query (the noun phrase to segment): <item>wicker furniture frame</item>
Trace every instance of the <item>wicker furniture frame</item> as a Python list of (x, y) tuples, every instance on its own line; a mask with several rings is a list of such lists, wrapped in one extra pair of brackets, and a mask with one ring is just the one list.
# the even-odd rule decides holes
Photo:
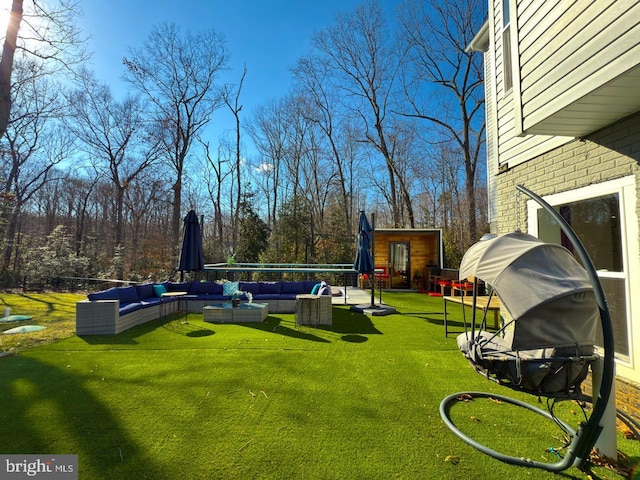
[[(187, 313), (203, 313), (204, 307), (213, 303), (229, 301), (222, 295), (209, 295), (205, 292), (196, 290), (192, 292), (188, 283), (172, 284), (174, 289), (169, 288), (169, 293), (162, 295), (160, 299), (156, 297), (140, 296), (139, 302), (135, 294), (138, 289), (149, 289), (148, 285), (135, 286), (136, 291), (130, 292), (131, 287), (110, 289), (89, 295), (94, 296), (93, 300), (83, 300), (76, 303), (76, 334), (80, 336), (85, 335), (114, 335), (133, 327), (176, 312), (179, 308)], [(253, 298), (258, 303), (265, 304), (271, 313), (297, 313), (298, 303), (291, 289), (280, 294), (266, 291), (265, 298)], [(318, 313), (322, 325), (332, 325), (331, 309), (331, 295), (321, 295)], [(132, 303), (125, 303), (122, 310), (120, 302), (124, 297), (127, 301), (136, 303), (133, 310), (129, 307)], [(111, 295), (99, 297), (103, 292)], [(203, 286), (199, 282), (196, 286)], [(244, 288), (241, 281), (240, 287)]]
[(209, 304), (203, 308), (203, 317), (204, 321), (214, 323), (250, 323), (261, 322), (265, 320), (268, 314), (268, 305), (264, 303), (244, 303), (235, 308), (228, 302)]
[[(160, 303), (150, 305), (130, 313), (123, 315), (119, 315), (119, 300), (101, 300), (95, 301), (83, 300), (76, 303), (76, 334), (80, 336), (85, 335), (110, 335), (117, 334), (138, 325), (160, 318), (161, 308)], [(168, 302), (163, 302), (162, 307), (165, 314), (177, 312), (178, 304), (175, 300)]]
[(332, 300), (331, 296), (321, 295), (302, 294), (297, 296), (296, 301), (296, 309), (295, 313), (296, 325), (332, 325)]
[[(188, 312), (193, 313), (203, 313), (205, 306), (211, 304), (212, 300), (205, 300), (187, 296), (163, 301), (161, 307), (160, 303), (148, 306), (124, 315), (119, 315), (119, 300), (101, 300), (95, 301), (83, 300), (76, 303), (76, 334), (80, 336), (87, 335), (114, 335), (138, 325), (160, 318), (161, 314), (168, 315), (178, 311), (179, 300), (186, 303)], [(262, 304), (266, 304), (269, 312), (276, 313), (296, 313), (297, 300), (279, 300), (275, 299), (261, 301)], [(319, 302), (320, 325), (332, 325), (332, 297), (328, 295), (321, 295)]]

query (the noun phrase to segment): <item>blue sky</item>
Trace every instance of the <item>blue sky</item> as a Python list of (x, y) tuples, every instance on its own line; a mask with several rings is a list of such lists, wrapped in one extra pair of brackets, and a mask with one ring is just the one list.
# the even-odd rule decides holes
[[(168, 21), (195, 32), (211, 28), (225, 36), (231, 57), (230, 70), (221, 78), (227, 83), (238, 83), (245, 63), (247, 74), (241, 100), (245, 117), (257, 106), (271, 99), (284, 96), (290, 87), (289, 69), (299, 57), (309, 52), (311, 34), (332, 24), (337, 13), (351, 11), (359, 4), (359, 0), (238, 0), (194, 0), (182, 3), (165, 0), (87, 0), (83, 2), (85, 17), (79, 24), (91, 36), (90, 48), (94, 53), (92, 68), (100, 80), (111, 85), (115, 94), (120, 96), (126, 87), (120, 79), (123, 72), (122, 59), (127, 53), (127, 48), (141, 46), (153, 25)], [(233, 127), (228, 115), (228, 126), (224, 126), (224, 115), (219, 115), (214, 121), (216, 131)], [(391, 13), (398, 1), (386, 0), (381, 2)]]

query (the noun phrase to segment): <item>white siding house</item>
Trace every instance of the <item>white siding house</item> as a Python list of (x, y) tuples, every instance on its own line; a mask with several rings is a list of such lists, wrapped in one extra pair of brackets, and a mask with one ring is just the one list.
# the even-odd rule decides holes
[(640, 293), (640, 248), (638, 223), (640, 186), (640, 3), (636, 0), (489, 0), (488, 19), (469, 47), (484, 53), (487, 136), (487, 162), (490, 224), (493, 234), (521, 229), (546, 240), (564, 243), (558, 227), (551, 224), (535, 203), (517, 195), (515, 185), (523, 184), (546, 199), (567, 219), (585, 244), (598, 270), (613, 316), (618, 376), (640, 383)]

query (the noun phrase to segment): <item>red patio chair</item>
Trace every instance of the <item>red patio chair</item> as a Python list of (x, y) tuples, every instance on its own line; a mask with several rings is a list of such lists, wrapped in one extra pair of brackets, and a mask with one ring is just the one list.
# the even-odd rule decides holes
[(390, 288), (390, 276), (386, 266), (375, 266), (376, 273), (375, 274), (379, 288)]

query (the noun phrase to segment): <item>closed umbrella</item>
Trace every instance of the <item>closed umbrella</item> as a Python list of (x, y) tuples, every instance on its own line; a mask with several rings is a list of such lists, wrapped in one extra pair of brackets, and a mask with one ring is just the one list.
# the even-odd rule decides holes
[(361, 274), (367, 274), (371, 282), (372, 291), (371, 296), (371, 306), (374, 306), (374, 286), (375, 282), (373, 280), (374, 264), (370, 249), (371, 244), (372, 229), (364, 211), (360, 211), (358, 226), (356, 257), (354, 263), (354, 269)]
[(183, 239), (178, 269), (181, 273), (182, 280), (185, 271), (191, 271), (198, 272), (204, 270), (204, 255), (202, 243), (202, 237), (200, 224), (197, 216), (195, 210), (190, 210), (184, 219)]

